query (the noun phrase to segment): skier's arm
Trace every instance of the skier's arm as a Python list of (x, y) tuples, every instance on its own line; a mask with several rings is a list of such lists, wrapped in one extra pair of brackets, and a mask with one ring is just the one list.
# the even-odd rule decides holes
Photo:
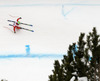
[(17, 23), (19, 20), (19, 19), (23, 19), (20, 17), (17, 19)]
[(19, 19), (23, 19), (21, 17), (17, 19), (17, 24), (19, 25), (20, 24)]

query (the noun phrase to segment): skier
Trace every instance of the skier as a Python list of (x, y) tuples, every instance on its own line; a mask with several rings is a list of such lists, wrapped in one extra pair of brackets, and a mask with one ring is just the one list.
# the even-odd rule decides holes
[(13, 27), (14, 33), (16, 33), (15, 29), (21, 29), (18, 25), (20, 24), (19, 20), (23, 18), (19, 17), (15, 23), (14, 21)]
[[(20, 22), (19, 20), (23, 18), (19, 17), (16, 21), (10, 20), (6, 20), (9, 22), (13, 22), (13, 25), (11, 24), (9, 24), (9, 26), (13, 26), (13, 29), (14, 33), (16, 33), (15, 29), (22, 29), (33, 32), (35, 31), (25, 28), (21, 27), (18, 26), (21, 24), (33, 27), (33, 25)], [(6, 26), (5, 28), (7, 28)]]

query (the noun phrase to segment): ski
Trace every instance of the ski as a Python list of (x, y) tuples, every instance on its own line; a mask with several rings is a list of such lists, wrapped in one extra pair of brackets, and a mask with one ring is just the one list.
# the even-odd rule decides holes
[(21, 24), (31, 26), (33, 27), (33, 25), (24, 23), (19, 23)]
[[(33, 27), (33, 25), (24, 23), (19, 23), (21, 24)], [(16, 22), (11, 20), (10, 20), (6, 20), (10, 22)]]
[(10, 20), (6, 20), (10, 22), (16, 22), (11, 20)]
[[(20, 27), (20, 29), (23, 29), (29, 31), (34, 32), (34, 31), (26, 28)], [(11, 24), (9, 24), (9, 26), (14, 26)]]
[(27, 30), (33, 32), (35, 31), (28, 29), (20, 27), (22, 29)]

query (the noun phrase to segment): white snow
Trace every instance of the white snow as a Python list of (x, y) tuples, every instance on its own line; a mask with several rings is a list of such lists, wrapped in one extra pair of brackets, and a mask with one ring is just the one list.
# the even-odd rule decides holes
[[(99, 33), (100, 27), (100, 1), (98, 0), (75, 0), (77, 1), (71, 0), (67, 0), (69, 1), (63, 0), (48, 0), (50, 1), (44, 0), (3, 0), (1, 1), (0, 2), (0, 55), (17, 54), (26, 54), (25, 47), (25, 45), (30, 45), (31, 50), (31, 54), (62, 54), (62, 55), (67, 53), (68, 46), (74, 42), (76, 42), (80, 33), (81, 32), (85, 32), (86, 34), (91, 31), (93, 27), (96, 27)], [(6, 79), (9, 81), (29, 81), (27, 80), (34, 81), (47, 81), (48, 79), (48, 74), (49, 76), (52, 72), (54, 60), (59, 58), (51, 58), (53, 59), (47, 58), (41, 58), (43, 59), (35, 58), (28, 58), (22, 59), (17, 58), (15, 59), (0, 59), (0, 79)], [(26, 28), (33, 29), (34, 33), (28, 31), (20, 30), (15, 34), (6, 28), (4, 28), (4, 26), (9, 27), (12, 31), (13, 29), (7, 24), (11, 23), (6, 21), (9, 19), (14, 20), (16, 20), (17, 17), (16, 18), (12, 18), (9, 14), (14, 16), (22, 17), (21, 22), (30, 23), (28, 24), (33, 24), (33, 28), (27, 26), (21, 25), (21, 26)], [(93, 5), (89, 5), (90, 4), (94, 4), (94, 7)], [(63, 5), (65, 4), (70, 4), (68, 5)], [(86, 81), (86, 80), (87, 79), (83, 80)], [(88, 5), (84, 5), (85, 4), (86, 4)]]
[(54, 59), (48, 58), (49, 59), (44, 58), (46, 59), (40, 59), (36, 58), (32, 59), (34, 58), (30, 59), (30, 58), (25, 59), (19, 58), (21, 59), (16, 58), (18, 59), (0, 59), (0, 80), (3, 79), (5, 79), (9, 81), (29, 81), (27, 80), (32, 81), (46, 81), (48, 80), (48, 76), (53, 72), (51, 70), (53, 69), (53, 65)]

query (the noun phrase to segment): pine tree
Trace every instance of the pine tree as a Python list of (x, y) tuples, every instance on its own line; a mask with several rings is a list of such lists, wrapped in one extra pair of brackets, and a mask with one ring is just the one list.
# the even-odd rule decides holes
[[(75, 72), (74, 65), (74, 61), (73, 57), (72, 46), (70, 44), (69, 49), (67, 53), (69, 55), (65, 56), (67, 55), (62, 56), (64, 57), (62, 61), (63, 71), (64, 69), (63, 73), (64, 71), (64, 80), (62, 81), (70, 81), (70, 80), (73, 76), (77, 76), (74, 74), (73, 73)], [(77, 77), (76, 78), (77, 80)]]
[[(64, 55), (63, 57), (62, 64), (60, 65), (58, 60), (55, 61), (54, 66), (53, 75), (50, 75), (49, 77), (49, 81), (70, 81), (70, 80), (73, 76), (77, 76), (73, 74), (75, 72), (74, 68), (73, 64), (74, 66), (73, 62), (74, 64), (73, 59), (72, 47), (70, 44), (68, 52), (68, 56)], [(77, 77), (76, 78), (77, 80)]]
[[(91, 70), (90, 71), (91, 77), (91, 81), (100, 81), (100, 42), (99, 44), (100, 40), (99, 37), (100, 37), (97, 33), (96, 29), (94, 26), (93, 31), (92, 33), (91, 31), (87, 37), (87, 44), (88, 48), (91, 52), (92, 56), (92, 58), (90, 62), (90, 66)], [(97, 79), (97, 77), (98, 77), (98, 78)]]
[(63, 81), (63, 71), (62, 67), (57, 59), (54, 64), (54, 70), (51, 71), (53, 71), (53, 75), (50, 75), (49, 78), (50, 80), (48, 81)]
[[(69, 45), (69, 48), (67, 52), (67, 55), (64, 55), (62, 61), (61, 65), (58, 60), (55, 61), (54, 66), (53, 74), (49, 76), (49, 81), (70, 81), (70, 80), (74, 75), (75, 79), (74, 81), (78, 81), (78, 77), (84, 77), (84, 76), (88, 78), (88, 81), (100, 81), (100, 40), (99, 36), (100, 37), (97, 33), (96, 28), (94, 27), (92, 32), (89, 33), (89, 35), (87, 35), (87, 37), (86, 41), (84, 40), (85, 34), (83, 33), (80, 34), (79, 39), (77, 43), (73, 43), (72, 45)], [(89, 56), (92, 55), (92, 57)]]
[(87, 52), (88, 51), (85, 47), (86, 43), (84, 40), (84, 38), (85, 34), (83, 33), (81, 33), (79, 39), (77, 47), (78, 45), (77, 50), (76, 52), (75, 49), (75, 45), (77, 44), (73, 44), (74, 49), (72, 50), (74, 50), (75, 58), (75, 66), (74, 64), (77, 74), (77, 76), (80, 77), (87, 76), (88, 72), (86, 71), (90, 68), (87, 66), (89, 59), (88, 61), (89, 57), (89, 56)]

